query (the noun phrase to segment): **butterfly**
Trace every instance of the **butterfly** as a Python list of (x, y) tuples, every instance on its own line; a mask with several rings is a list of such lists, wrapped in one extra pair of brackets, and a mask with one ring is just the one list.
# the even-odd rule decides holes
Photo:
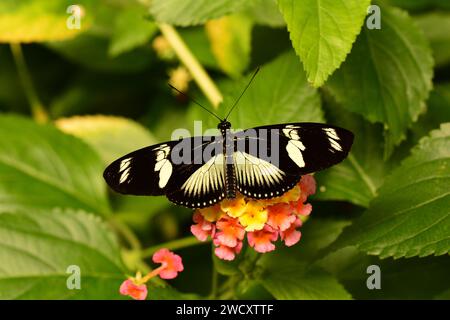
[(302, 175), (325, 169), (344, 160), (350, 151), (354, 137), (351, 131), (338, 127), (319, 123), (292, 123), (263, 126), (234, 132), (227, 118), (257, 73), (258, 68), (249, 83), (223, 120), (199, 104), (203, 108), (215, 116), (220, 120), (218, 127), (220, 134), (213, 136), (190, 137), (161, 143), (132, 152), (111, 163), (104, 171), (104, 178), (109, 186), (115, 191), (122, 194), (155, 196), (164, 195), (173, 203), (191, 208), (202, 208), (214, 205), (226, 198), (235, 198), (238, 192), (249, 198), (266, 199), (280, 196), (298, 183)]

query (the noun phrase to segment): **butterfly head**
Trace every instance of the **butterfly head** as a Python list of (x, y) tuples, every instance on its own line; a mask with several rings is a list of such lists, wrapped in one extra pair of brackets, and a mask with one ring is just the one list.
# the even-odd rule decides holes
[(220, 130), (224, 130), (229, 129), (231, 128), (231, 124), (230, 122), (226, 120), (222, 120), (218, 125), (218, 129)]

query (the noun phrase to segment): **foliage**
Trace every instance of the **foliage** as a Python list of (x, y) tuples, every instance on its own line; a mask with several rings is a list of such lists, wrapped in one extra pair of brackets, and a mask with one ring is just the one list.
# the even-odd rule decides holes
[[(0, 6), (0, 299), (121, 299), (118, 290), (121, 282), (138, 271), (147, 272), (154, 266), (149, 258), (159, 248), (166, 247), (183, 257), (185, 271), (169, 284), (157, 279), (149, 286), (149, 299), (201, 299), (205, 298), (242, 299), (450, 299), (448, 277), (450, 242), (450, 71), (449, 6), (444, 1), (362, 0), (151, 0), (79, 0), (82, 11), (80, 29), (67, 29), (69, 0), (2, 0)], [(132, 197), (109, 193), (101, 174), (109, 162), (135, 149), (167, 140), (176, 128), (192, 128), (194, 120), (202, 120), (203, 129), (216, 128), (217, 120), (181, 95), (176, 95), (167, 88), (167, 81), (176, 84), (220, 116), (224, 116), (244, 88), (257, 66), (262, 69), (229, 118), (235, 129), (284, 122), (326, 122), (352, 130), (356, 137), (350, 156), (340, 164), (316, 174), (319, 189), (313, 199), (313, 213), (304, 223), (300, 243), (288, 248), (277, 243), (275, 252), (260, 254), (244, 248), (238, 258), (230, 263), (216, 258), (209, 243), (200, 245), (189, 233), (192, 211), (172, 205), (164, 197)], [(381, 267), (382, 290), (367, 290), (367, 266), (375, 264)], [(366, 23), (370, 3), (381, 8), (381, 29), (370, 29)], [(81, 268), (81, 291), (67, 288), (71, 264)], [(211, 93), (224, 99), (222, 104), (210, 106)]]

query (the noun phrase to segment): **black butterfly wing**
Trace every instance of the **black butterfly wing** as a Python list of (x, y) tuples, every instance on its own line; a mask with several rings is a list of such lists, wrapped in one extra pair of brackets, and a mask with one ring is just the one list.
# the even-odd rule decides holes
[(223, 199), (224, 177), (222, 137), (194, 137), (158, 144), (135, 151), (120, 158), (109, 165), (104, 172), (104, 177), (109, 186), (118, 193), (134, 195), (166, 195), (168, 199), (175, 203), (188, 207), (204, 207), (209, 206)]
[[(159, 162), (169, 158), (171, 149), (176, 145), (177, 141), (171, 141), (143, 148), (128, 154), (112, 162), (105, 170), (103, 174), (105, 180), (110, 187), (115, 191), (122, 194), (137, 195), (164, 195), (166, 190), (166, 184), (161, 173), (161, 168), (167, 174), (172, 172), (172, 165), (164, 167), (165, 162)], [(156, 168), (157, 163), (159, 163), (159, 168)]]
[(277, 129), (280, 137), (280, 162), (283, 169), (289, 172), (302, 175), (322, 170), (339, 163), (347, 157), (353, 143), (354, 136), (352, 132), (342, 128), (325, 124), (315, 123), (292, 123), (275, 126), (271, 126)]
[[(353, 134), (345, 129), (320, 123), (292, 123), (258, 127), (236, 134), (235, 163), (238, 190), (245, 195), (256, 198), (268, 198), (280, 195), (294, 186), (299, 180), (302, 175), (322, 170), (340, 162), (346, 158), (353, 142)], [(257, 153), (250, 148), (252, 140), (257, 146)], [(247, 143), (238, 143), (243, 141)]]

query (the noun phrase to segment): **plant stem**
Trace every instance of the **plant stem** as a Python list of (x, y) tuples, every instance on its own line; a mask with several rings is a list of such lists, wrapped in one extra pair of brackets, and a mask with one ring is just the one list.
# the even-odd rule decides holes
[(170, 250), (176, 250), (192, 246), (203, 244), (209, 242), (209, 241), (202, 242), (197, 239), (193, 236), (183, 238), (179, 239), (156, 245), (145, 249), (141, 251), (141, 257), (143, 258), (147, 258), (152, 256), (154, 252), (155, 252), (160, 249), (165, 248), (169, 249)]
[(211, 285), (211, 292), (209, 296), (209, 299), (216, 299), (217, 295), (218, 287), (218, 279), (219, 275), (216, 268), (215, 268), (213, 264), (212, 276)]
[(207, 73), (203, 67), (191, 52), (178, 33), (171, 25), (160, 23), (158, 26), (164, 36), (170, 44), (173, 49), (180, 60), (190, 72), (193, 78), (204, 93), (212, 105), (213, 105), (216, 109), (223, 100), (222, 94)]
[(18, 74), (20, 79), (28, 101), (30, 105), (32, 115), (35, 120), (40, 123), (44, 123), (48, 121), (48, 116), (43, 105), (39, 99), (33, 84), (32, 79), (26, 64), (24, 56), (22, 50), (21, 45), (17, 43), (11, 43), (10, 46), (13, 57), (17, 68)]

